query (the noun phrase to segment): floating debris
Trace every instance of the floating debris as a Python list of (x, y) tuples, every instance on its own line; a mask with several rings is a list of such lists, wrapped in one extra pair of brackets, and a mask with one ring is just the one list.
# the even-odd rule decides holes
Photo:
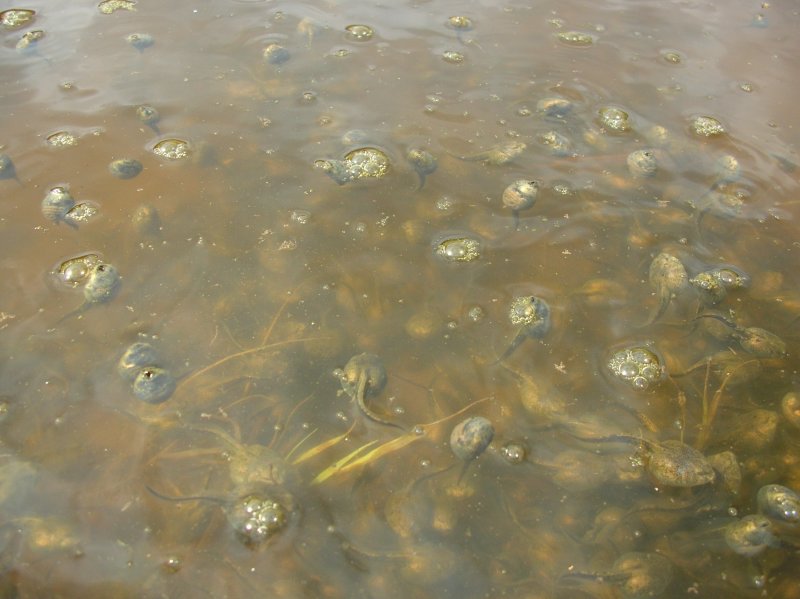
[(25, 33), (15, 46), (18, 51), (23, 52), (30, 51), (34, 49), (38, 41), (44, 38), (46, 32), (42, 30), (34, 30)]
[(129, 0), (105, 0), (100, 2), (98, 6), (99, 11), (104, 14), (110, 14), (118, 10), (122, 10), (135, 11), (136, 2)]
[(36, 13), (34, 10), (24, 9), (11, 9), (0, 12), (0, 25), (10, 30), (17, 29), (27, 25), (33, 21)]
[(497, 166), (508, 164), (523, 152), (528, 147), (525, 143), (517, 141), (504, 143), (484, 151), (471, 155), (459, 156), (460, 160), (471, 161), (480, 161), (490, 165)]

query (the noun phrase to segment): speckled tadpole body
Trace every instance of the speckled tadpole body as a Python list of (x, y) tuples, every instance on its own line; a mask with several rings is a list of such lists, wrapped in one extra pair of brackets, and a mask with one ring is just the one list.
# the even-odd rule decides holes
[(550, 307), (546, 301), (535, 296), (520, 296), (513, 299), (508, 313), (510, 322), (514, 325), (520, 326), (518, 332), (511, 344), (498, 360), (500, 362), (506, 359), (528, 338), (541, 339), (548, 333), (551, 327)]
[(113, 265), (101, 262), (92, 266), (83, 288), (84, 303), (76, 309), (62, 317), (58, 322), (60, 323), (69, 318), (84, 312), (93, 306), (107, 302), (113, 299), (116, 295), (121, 285), (121, 277), (117, 269)]
[(663, 251), (655, 257), (650, 266), (649, 273), (649, 279), (650, 285), (657, 297), (658, 303), (656, 308), (646, 323), (651, 324), (660, 318), (665, 312), (671, 300), (688, 286), (688, 276), (685, 268), (678, 258)]
[(369, 419), (377, 423), (402, 429), (400, 425), (387, 420), (379, 416), (366, 405), (365, 397), (375, 396), (381, 393), (385, 386), (387, 381), (386, 371), (381, 359), (376, 355), (368, 353), (363, 353), (352, 357), (345, 366), (340, 375), (340, 381), (343, 389), (356, 403), (361, 413)]
[(471, 462), (484, 452), (491, 442), (494, 435), (494, 428), (491, 422), (483, 417), (478, 416), (465, 419), (453, 428), (450, 438), (450, 447), (456, 457), (463, 462), (462, 468), (458, 478), (459, 484)]
[(504, 165), (509, 163), (522, 153), (527, 147), (525, 143), (517, 141), (505, 143), (475, 154), (458, 157), (462, 160), (469, 161), (479, 161), (489, 165), (498, 166)]
[(437, 169), (438, 163), (437, 159), (428, 151), (418, 148), (412, 148), (407, 151), (406, 157), (408, 161), (417, 173), (419, 182), (416, 191), (421, 190), (424, 185), (427, 176), (431, 174)]

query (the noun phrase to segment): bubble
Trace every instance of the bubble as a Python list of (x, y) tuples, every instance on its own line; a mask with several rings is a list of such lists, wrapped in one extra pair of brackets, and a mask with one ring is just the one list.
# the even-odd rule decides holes
[(453, 209), (456, 203), (452, 197), (444, 195), (440, 197), (436, 200), (435, 205), (436, 209), (445, 212), (449, 211)]
[(594, 36), (585, 33), (574, 31), (569, 31), (565, 32), (560, 32), (556, 35), (558, 40), (567, 45), (575, 47), (587, 47), (593, 45), (595, 41)]
[(480, 242), (476, 239), (468, 237), (456, 236), (452, 237), (448, 237), (438, 242), (435, 247), (435, 254), (451, 262), (471, 262), (480, 258)]
[(156, 155), (171, 160), (178, 160), (186, 158), (190, 152), (189, 143), (185, 140), (174, 138), (169, 138), (158, 142), (153, 148), (152, 152)]
[(467, 315), (468, 319), (473, 323), (477, 323), (481, 321), (485, 318), (486, 314), (485, 310), (480, 306), (473, 306), (468, 310)]
[(93, 218), (98, 214), (99, 210), (97, 206), (90, 202), (82, 202), (77, 204), (66, 213), (64, 220), (67, 222), (74, 225), (87, 222)]
[(289, 514), (286, 508), (279, 502), (271, 497), (258, 494), (251, 494), (240, 499), (230, 508), (227, 514), (230, 523), (239, 537), (245, 545), (257, 545), (267, 540), (285, 528), (289, 519)]
[(453, 64), (460, 64), (464, 62), (465, 58), (463, 54), (459, 52), (455, 51), (448, 51), (450, 50), (442, 52), (442, 59), (446, 62)]
[(46, 139), (47, 144), (54, 147), (64, 147), (77, 145), (77, 137), (72, 133), (65, 131), (59, 131), (49, 135)]
[(705, 137), (710, 137), (720, 135), (725, 133), (725, 128), (718, 120), (713, 117), (705, 116), (698, 116), (694, 118), (693, 117), (690, 128), (696, 134)]
[(73, 287), (85, 280), (92, 268), (96, 265), (100, 263), (100, 255), (91, 253), (64, 260), (54, 271), (61, 281)]
[(648, 365), (641, 369), (640, 374), (646, 379), (651, 382), (655, 381), (661, 378), (662, 372), (660, 368), (654, 365)]
[(598, 111), (600, 123), (607, 129), (616, 132), (625, 132), (630, 130), (629, 115), (622, 109), (610, 106), (605, 106)]
[(78, 283), (86, 277), (88, 273), (88, 266), (82, 262), (76, 261), (67, 266), (62, 273), (63, 280), (68, 283)]
[(456, 30), (465, 31), (473, 29), (473, 22), (469, 17), (465, 16), (452, 16), (448, 18), (447, 23), (448, 27)]
[(32, 10), (26, 9), (10, 9), (0, 13), (0, 25), (9, 30), (20, 28), (32, 22), (36, 13)]
[(308, 223), (311, 217), (311, 212), (307, 210), (300, 209), (291, 211), (290, 220), (294, 223), (304, 225)]
[(671, 64), (681, 64), (684, 59), (681, 53), (674, 50), (664, 50), (660, 53), (663, 60)]
[(655, 382), (659, 381), (663, 374), (661, 363), (658, 356), (645, 347), (633, 347), (619, 350), (612, 355), (607, 365), (609, 369), (615, 376), (631, 385), (635, 390), (646, 390)]
[(361, 42), (370, 40), (374, 36), (374, 32), (372, 28), (366, 25), (357, 24), (345, 26), (346, 35), (345, 36), (347, 40)]

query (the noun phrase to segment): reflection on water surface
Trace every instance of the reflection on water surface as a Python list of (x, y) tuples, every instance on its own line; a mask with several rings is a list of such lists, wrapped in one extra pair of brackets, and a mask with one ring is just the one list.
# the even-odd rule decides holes
[(798, 309), (796, 112), (791, 102), (799, 11), (790, 3), (472, 3), (430, 2), (398, 4), (213, 0), (206, 3), (105, 0), (58, 6), (34, 2), (0, 11), (0, 202), (3, 290), (0, 307), (0, 582), (4, 596), (175, 597), (676, 597), (795, 597), (800, 479), (797, 395)]

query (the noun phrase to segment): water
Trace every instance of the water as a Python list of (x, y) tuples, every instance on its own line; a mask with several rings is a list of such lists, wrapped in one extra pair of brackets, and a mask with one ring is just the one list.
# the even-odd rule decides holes
[[(32, 1), (33, 22), (1, 32), (0, 149), (14, 164), (1, 172), (0, 415), (0, 549), (3, 592), (9, 596), (550, 597), (636, 596), (632, 576), (613, 569), (632, 553), (661, 554), (671, 563), (671, 576), (651, 576), (658, 596), (795, 597), (797, 524), (769, 523), (778, 542), (742, 548), (725, 541), (737, 519), (757, 513), (756, 491), (770, 482), (800, 490), (795, 402), (781, 399), (796, 388), (798, 340), (797, 137), (793, 98), (798, 10), (790, 3), (610, 2), (476, 3), (171, 2), (169, 8), (143, 1), (105, 15), (94, 2), (59, 7)], [(715, 305), (688, 285), (667, 293), (665, 312), (648, 325), (661, 299), (648, 279), (649, 264), (662, 251), (678, 258), (690, 277), (725, 265), (750, 276), (749, 287), (727, 290)], [(704, 452), (719, 473), (715, 484), (690, 487), (656, 483), (648, 464), (666, 441), (681, 441)], [(389, 374), (384, 391), (363, 397), (372, 419), (343, 390), (335, 371), (364, 351), (379, 356)], [(116, 363), (134, 341), (152, 345), (151, 368), (174, 377), (166, 396), (136, 394)], [(520, 332), (507, 315), (515, 297), (541, 297), (550, 306), (551, 328), (498, 362)], [(462, 465), (449, 449), (452, 427), (474, 415), (491, 420), (495, 437), (486, 451)], [(340, 161), (360, 148), (376, 148), (390, 160), (387, 174), (338, 182), (314, 163)], [(98, 213), (48, 220), (41, 211), (42, 198), (58, 185)], [(113, 295), (88, 302), (82, 276), (99, 262), (115, 266), (122, 278)], [(501, 202), (504, 189), (518, 179), (540, 183), (535, 205), (515, 214)], [(608, 361), (619, 351), (648, 357), (645, 386), (609, 370)], [(781, 336), (788, 353), (752, 354), (753, 326)], [(436, 249), (444, 239), (471, 239), (467, 259), (449, 260)], [(244, 527), (243, 497), (262, 507), (262, 536)], [(691, 128), (698, 116), (715, 118), (726, 132), (706, 138)], [(142, 172), (120, 179), (108, 166), (120, 158), (141, 162)], [(436, 160), (422, 172), (405, 158), (410, 149), (426, 150)], [(169, 157), (153, 151), (165, 139), (184, 144)], [(15, 47), (25, 33), (42, 30), (45, 36), (20, 50)], [(137, 107), (152, 106), (161, 118), (140, 120)]]

